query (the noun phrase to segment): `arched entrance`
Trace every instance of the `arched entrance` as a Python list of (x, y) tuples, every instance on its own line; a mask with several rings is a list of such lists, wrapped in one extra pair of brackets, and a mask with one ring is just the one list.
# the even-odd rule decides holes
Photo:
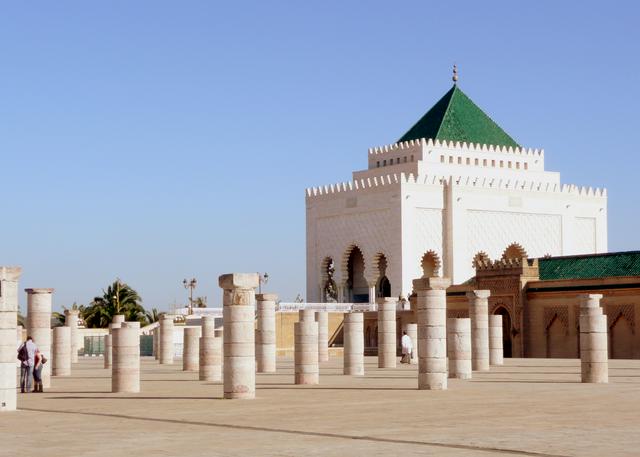
[(369, 290), (367, 282), (364, 275), (365, 266), (364, 261), (364, 257), (360, 249), (356, 246), (354, 246), (349, 254), (347, 264), (347, 271), (348, 275), (346, 283), (346, 292), (348, 301), (354, 303), (369, 303)]
[(494, 315), (502, 315), (503, 337), (503, 356), (506, 358), (512, 358), (512, 345), (511, 322), (511, 318), (507, 309), (503, 306), (499, 306), (494, 312)]
[(628, 321), (621, 313), (611, 326), (609, 331), (610, 337), (610, 358), (615, 359), (633, 359), (634, 334)]
[(546, 354), (547, 358), (572, 358), (572, 351), (568, 344), (569, 340), (567, 337), (567, 329), (559, 318), (557, 313), (551, 320), (545, 330), (546, 334), (546, 347), (547, 345)]
[(385, 254), (379, 254), (377, 260), (377, 265), (379, 274), (379, 278), (376, 284), (376, 297), (380, 298), (385, 297), (391, 297), (391, 285), (389, 280), (386, 274), (387, 266), (387, 260)]

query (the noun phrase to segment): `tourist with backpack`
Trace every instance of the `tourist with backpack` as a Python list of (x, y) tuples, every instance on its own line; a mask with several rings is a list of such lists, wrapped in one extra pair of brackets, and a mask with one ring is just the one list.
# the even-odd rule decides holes
[(26, 341), (18, 348), (18, 359), (21, 363), (20, 376), (20, 385), (22, 393), (30, 392), (32, 385), (33, 371), (35, 363), (35, 356), (37, 349), (38, 349), (31, 336), (28, 336)]

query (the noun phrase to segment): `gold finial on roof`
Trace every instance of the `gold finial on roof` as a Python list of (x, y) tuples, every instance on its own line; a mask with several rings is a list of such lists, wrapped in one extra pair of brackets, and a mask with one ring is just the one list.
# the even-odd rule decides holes
[(453, 75), (452, 79), (454, 83), (455, 84), (456, 84), (458, 80), (458, 73), (457, 66), (455, 63), (453, 66)]

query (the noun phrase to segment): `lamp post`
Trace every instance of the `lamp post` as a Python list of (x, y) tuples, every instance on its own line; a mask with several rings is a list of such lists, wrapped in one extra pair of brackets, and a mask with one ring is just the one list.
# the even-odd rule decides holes
[(183, 285), (185, 289), (189, 289), (189, 299), (188, 314), (193, 314), (193, 291), (197, 285), (197, 281), (194, 277), (190, 280), (184, 279), (183, 281)]
[(261, 293), (261, 288), (262, 284), (266, 284), (268, 281), (269, 277), (268, 273), (265, 272), (264, 274), (257, 273), (259, 277), (259, 293)]

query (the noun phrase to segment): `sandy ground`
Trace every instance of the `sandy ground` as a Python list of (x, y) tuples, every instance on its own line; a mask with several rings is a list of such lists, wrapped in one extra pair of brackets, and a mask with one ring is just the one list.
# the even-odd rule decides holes
[(447, 391), (417, 391), (416, 366), (400, 366), (396, 369), (378, 369), (375, 357), (366, 359), (366, 377), (342, 376), (342, 359), (333, 359), (321, 367), (321, 386), (294, 386), (292, 359), (280, 359), (278, 374), (258, 375), (256, 400), (222, 400), (222, 385), (197, 381), (197, 373), (182, 372), (180, 360), (173, 366), (160, 365), (151, 358), (142, 359), (142, 392), (133, 396), (110, 393), (110, 371), (103, 369), (101, 358), (86, 358), (73, 366), (73, 377), (52, 379), (52, 388), (44, 394), (19, 394), (19, 411), (0, 415), (0, 456), (14, 457), (99, 456), (317, 456), (485, 456), (496, 455), (565, 456), (640, 456), (640, 361), (610, 361), (610, 383), (605, 386), (579, 383), (579, 360), (512, 359), (486, 373), (475, 373), (472, 381), (451, 380)]

